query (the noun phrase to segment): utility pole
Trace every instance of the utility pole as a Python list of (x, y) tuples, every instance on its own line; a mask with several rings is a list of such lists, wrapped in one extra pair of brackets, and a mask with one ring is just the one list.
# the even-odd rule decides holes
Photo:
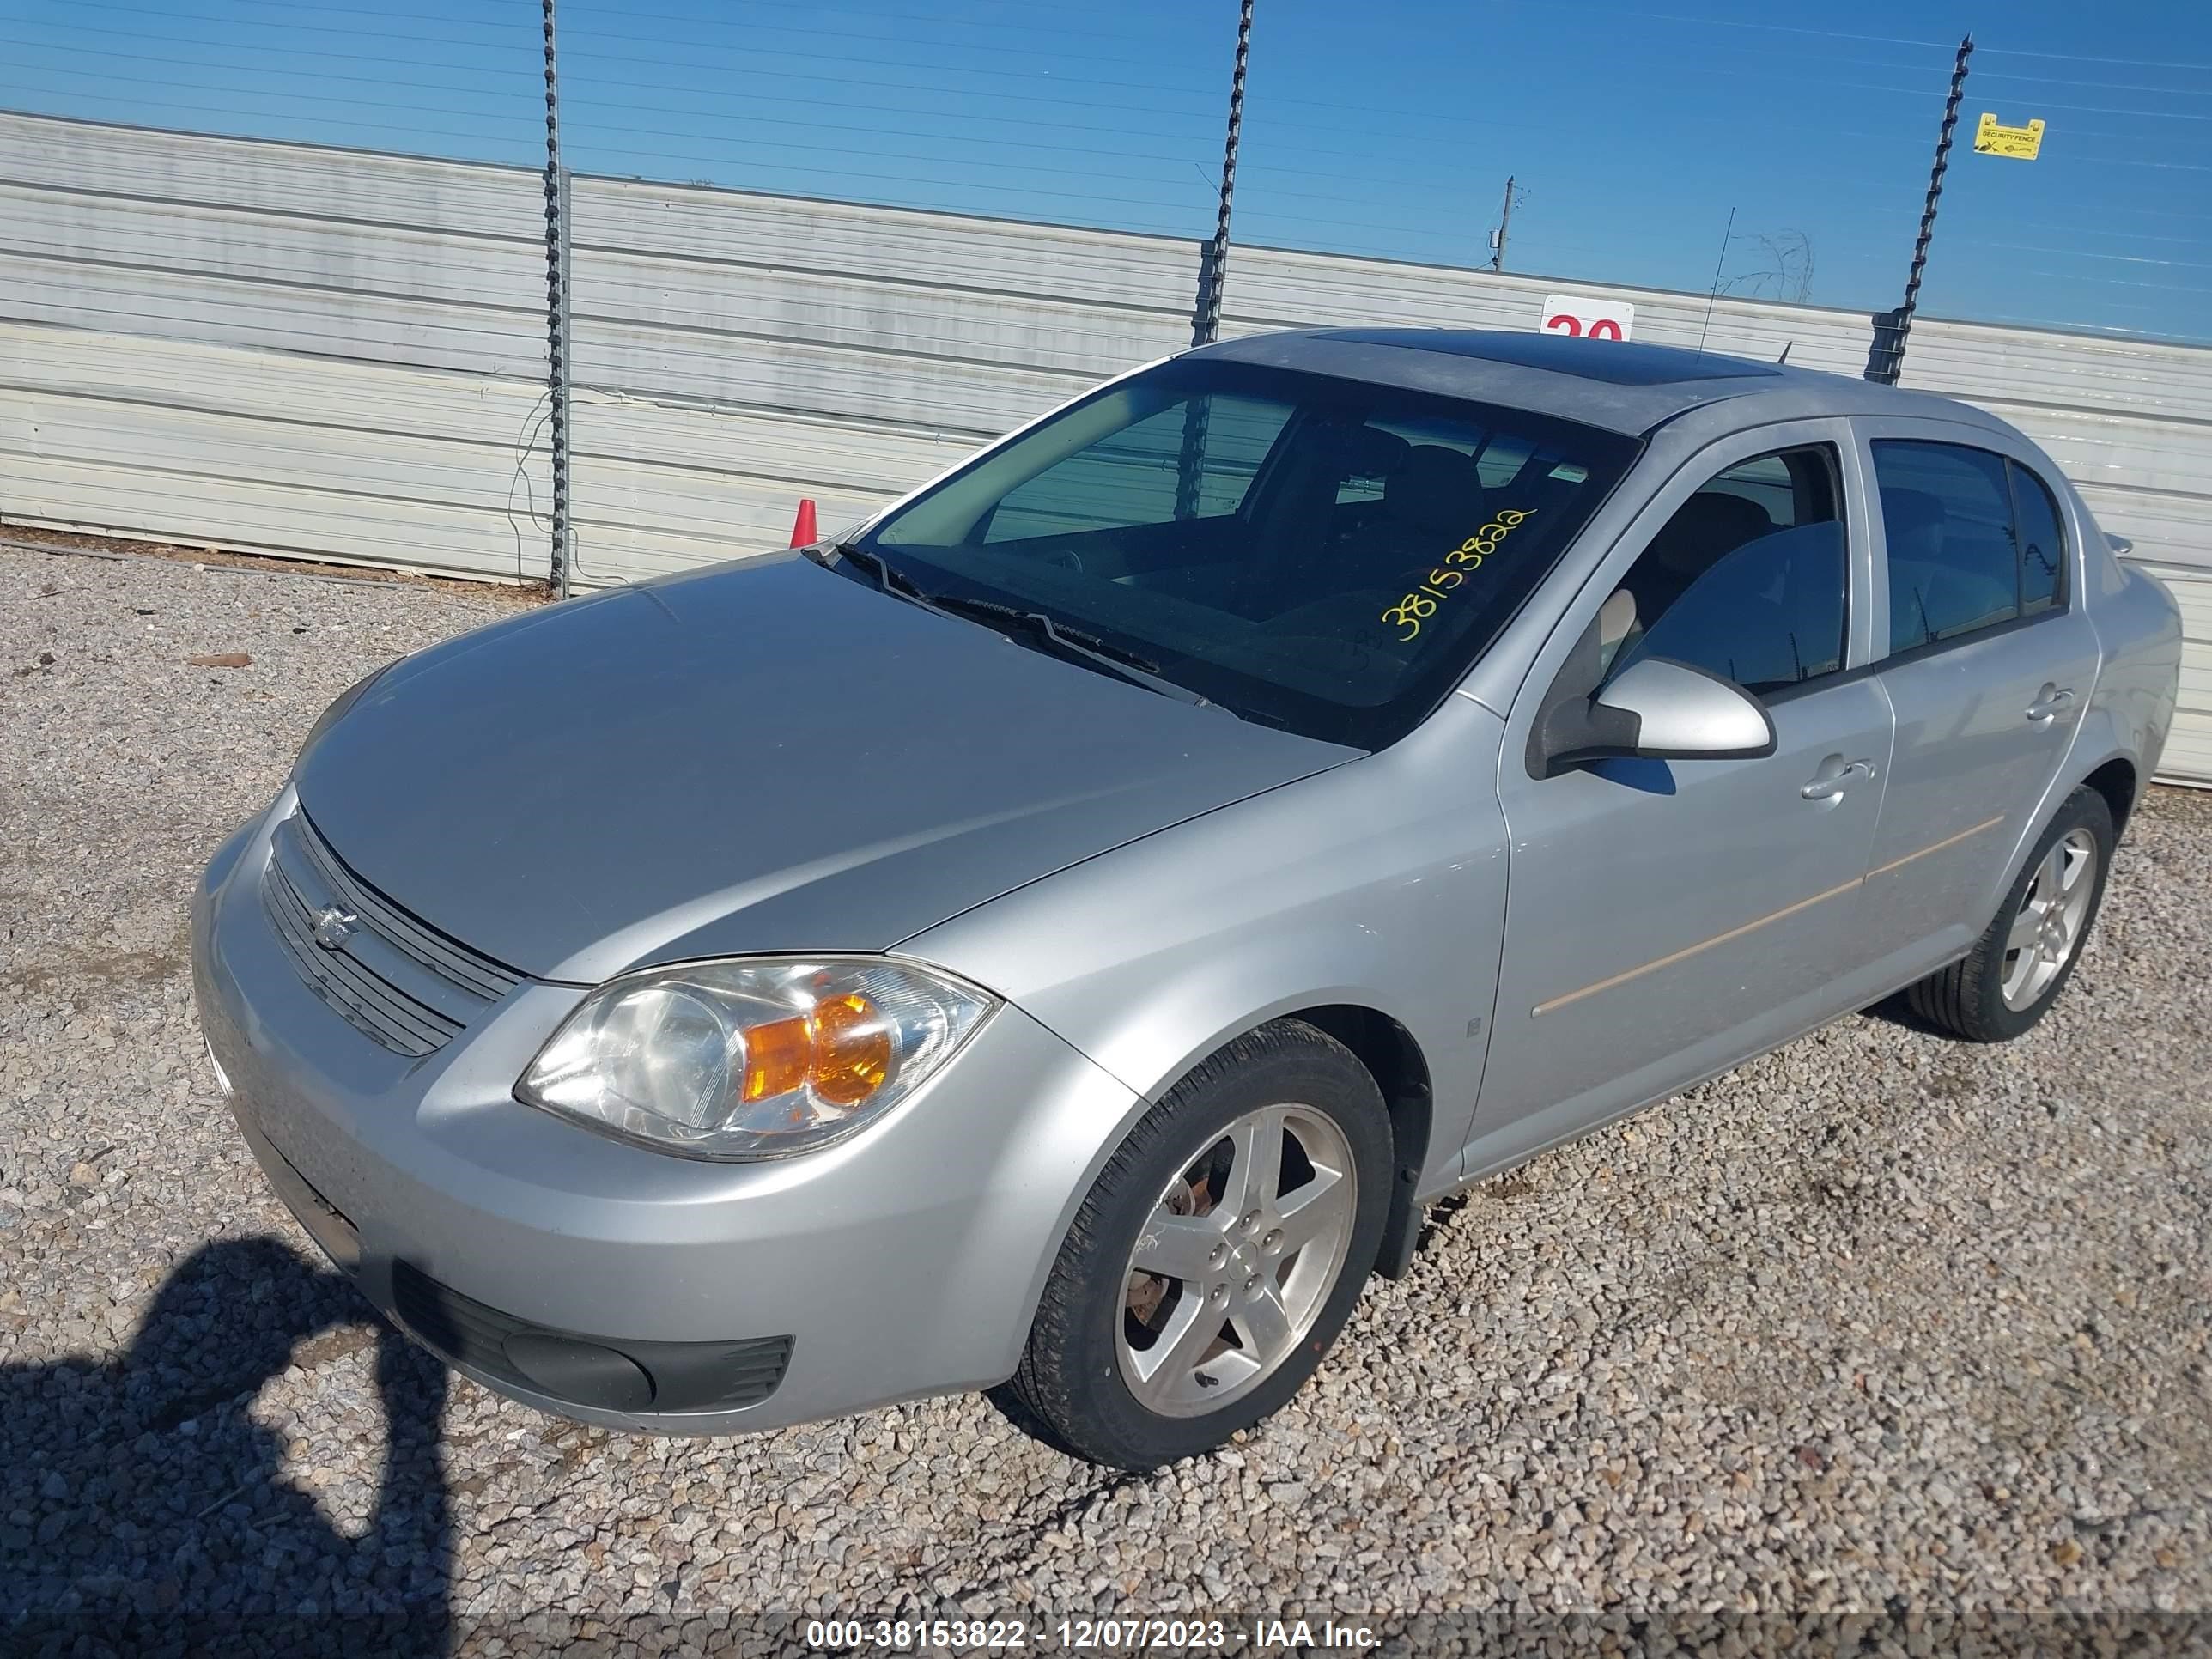
[(1494, 272), (1502, 272), (1505, 256), (1511, 211), (1514, 204), (1515, 179), (1510, 175), (1505, 185), (1500, 223), (1492, 240), (1492, 257), (1490, 265)]
[(1234, 64), (1215, 235), (1203, 256), (1199, 299), (1193, 333), (1193, 346), (1212, 343), (1218, 335), (1229, 247), (1234, 185), (1254, 9), (1253, 0), (1242, 0)]
[(1973, 45), (1970, 35), (1962, 39), (1956, 55), (1923, 206), (1923, 214), (1901, 307), (1893, 312), (1877, 314), (1864, 379), (1892, 386), (1898, 382), (1931, 240), (1949, 153)]
[(543, 44), (546, 137), (544, 193), (552, 533), (548, 579), (556, 599), (567, 598), (569, 587), (569, 453), (568, 192), (567, 175), (560, 160), (556, 35), (556, 0), (542, 0)]

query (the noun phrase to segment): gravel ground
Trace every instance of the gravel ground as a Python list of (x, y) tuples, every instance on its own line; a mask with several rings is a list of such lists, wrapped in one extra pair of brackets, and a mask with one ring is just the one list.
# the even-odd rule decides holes
[[(1954, 1046), (1880, 1017), (1850, 1019), (1444, 1206), (1410, 1279), (1376, 1285), (1315, 1384), (1243, 1445), (1147, 1479), (1103, 1474), (1044, 1449), (978, 1397), (938, 1401), (757, 1437), (707, 1443), (614, 1436), (547, 1419), (456, 1380), (380, 1328), (269, 1194), (215, 1096), (189, 1004), (182, 911), (195, 869), (230, 828), (270, 798), (322, 703), (377, 661), (505, 613), (512, 595), (0, 550), (0, 1617), (92, 1644), (132, 1612), (155, 1634), (221, 1614), (230, 1647), (281, 1650), (337, 1619), (377, 1615), (392, 1648), (529, 1651), (569, 1634), (645, 1650), (728, 1644), (734, 1614), (1059, 1617), (1452, 1615), (1417, 1637), (1595, 1645), (1610, 1626), (1648, 1644), (1774, 1646), (1775, 1620), (1988, 1608), (2132, 1622), (2163, 1650), (2197, 1639), (2212, 1576), (2212, 1376), (2207, 1357), (2212, 1195), (2212, 795), (2154, 791), (2124, 848), (2097, 938), (2061, 1006), (2028, 1039), (1997, 1050)], [(188, 656), (233, 652), (249, 667), (193, 667)]]

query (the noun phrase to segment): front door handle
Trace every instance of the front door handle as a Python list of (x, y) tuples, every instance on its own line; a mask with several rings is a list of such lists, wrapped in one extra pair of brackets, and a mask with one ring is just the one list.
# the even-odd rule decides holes
[(2047, 681), (2040, 690), (2037, 698), (2024, 713), (2030, 722), (2040, 725), (2048, 723), (2075, 702), (2075, 694), (2071, 688), (2060, 687)]
[(1831, 800), (1842, 796), (1854, 775), (1871, 779), (1875, 775), (1875, 766), (1869, 758), (1846, 760), (1839, 754), (1829, 756), (1814, 778), (1801, 787), (1801, 797), (1808, 801)]

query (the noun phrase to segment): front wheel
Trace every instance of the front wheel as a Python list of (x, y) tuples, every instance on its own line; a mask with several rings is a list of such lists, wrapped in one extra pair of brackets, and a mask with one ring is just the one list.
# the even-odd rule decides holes
[(2098, 791), (2084, 787), (2070, 794), (2038, 840), (1986, 933), (1965, 958), (1911, 987), (1907, 995), (1912, 1011), (1953, 1036), (1984, 1043), (2022, 1036), (2045, 1015), (2070, 978), (2100, 907), (2116, 837), (2110, 807)]
[(1311, 1026), (1279, 1020), (1233, 1042), (1189, 1073), (1129, 1133), (1082, 1203), (1049, 1278), (1012, 1390), (1065, 1448), (1099, 1463), (1141, 1471), (1212, 1449), (1278, 1409), (1315, 1370), (1348, 1316), (1377, 1251), (1388, 1205), (1392, 1158), (1388, 1115), (1373, 1078), (1348, 1050)]

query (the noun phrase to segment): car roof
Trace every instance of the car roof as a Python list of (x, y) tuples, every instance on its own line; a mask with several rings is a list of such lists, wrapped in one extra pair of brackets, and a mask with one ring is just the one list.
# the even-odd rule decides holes
[(1641, 435), (1692, 409), (1728, 401), (1757, 399), (1758, 408), (1744, 408), (1745, 423), (1846, 415), (1918, 415), (2008, 431), (1996, 418), (1948, 398), (1890, 387), (1838, 374), (1707, 351), (1528, 331), (1377, 327), (1301, 330), (1253, 335), (1198, 349), (1187, 355), (1285, 368), (1523, 409), (1630, 435)]

